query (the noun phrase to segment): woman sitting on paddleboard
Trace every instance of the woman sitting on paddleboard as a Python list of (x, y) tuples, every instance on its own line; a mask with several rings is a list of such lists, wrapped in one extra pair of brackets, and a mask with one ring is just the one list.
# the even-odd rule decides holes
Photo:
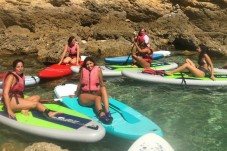
[[(94, 105), (98, 116), (100, 120), (101, 121), (105, 124), (111, 124), (111, 123), (113, 119), (109, 111), (109, 109), (108, 94), (105, 85), (104, 85), (102, 72), (99, 66), (96, 65), (94, 60), (90, 57), (86, 57), (80, 69), (80, 79), (77, 87), (77, 91), (75, 93), (76, 96), (79, 96), (79, 103), (84, 106), (89, 106)], [(104, 104), (104, 108), (103, 110), (102, 103)]]
[(72, 37), (69, 37), (68, 42), (68, 44), (66, 44), (63, 52), (61, 58), (60, 62), (58, 64), (64, 63), (65, 64), (70, 64), (68, 63), (72, 64), (79, 65), (80, 58), (80, 54), (79, 45), (76, 41), (74, 36), (70, 36)]
[(197, 46), (196, 50), (199, 54), (198, 65), (199, 65), (198, 69), (196, 66), (190, 59), (186, 59), (186, 63), (174, 70), (169, 72), (166, 72), (167, 75), (171, 75), (175, 73), (175, 72), (179, 72), (185, 70), (183, 69), (188, 69), (193, 75), (200, 78), (207, 77), (212, 78), (210, 79), (215, 80), (213, 65), (213, 64), (211, 60), (207, 53), (208, 48), (206, 46), (201, 44), (202, 45)]
[(52, 117), (59, 113), (51, 111), (44, 106), (39, 102), (40, 100), (40, 96), (36, 95), (26, 98), (25, 99), (23, 94), (25, 85), (25, 77), (23, 73), (24, 69), (24, 63), (21, 59), (16, 59), (13, 63), (13, 72), (7, 72), (3, 78), (3, 98), (4, 108), (7, 112), (10, 118), (14, 118), (16, 117), (14, 113), (14, 112), (19, 111), (21, 111), (24, 115), (28, 115), (28, 110), (31, 109), (36, 109), (44, 113), (45, 116)]
[(133, 66), (136, 66), (145, 68), (149, 68), (152, 61), (153, 51), (153, 50), (150, 46), (149, 42), (149, 38), (145, 32), (146, 32), (144, 28), (142, 28), (139, 33), (136, 37), (134, 37), (133, 41), (136, 48), (136, 52), (133, 51), (132, 53), (133, 61)]

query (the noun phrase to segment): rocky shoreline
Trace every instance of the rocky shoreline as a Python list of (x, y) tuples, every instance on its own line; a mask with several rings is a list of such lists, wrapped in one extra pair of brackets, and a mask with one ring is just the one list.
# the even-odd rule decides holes
[(194, 51), (195, 44), (204, 43), (209, 47), (211, 55), (216, 56), (227, 56), (227, 28), (226, 24), (227, 12), (227, 1), (225, 0), (167, 0), (110, 0), (108, 1), (98, 0), (38, 0), (34, 1), (26, 0), (0, 0), (0, 55), (11, 54), (9, 55), (20, 54), (37, 54), (40, 62), (55, 62), (59, 59), (67, 40), (70, 35), (75, 35), (80, 44), (82, 54), (90, 53), (97, 56), (113, 56), (126, 55), (129, 53), (132, 46), (130, 39), (134, 31), (137, 31), (140, 27), (144, 27), (149, 35), (152, 46), (156, 50), (164, 49), (169, 50), (176, 49)]

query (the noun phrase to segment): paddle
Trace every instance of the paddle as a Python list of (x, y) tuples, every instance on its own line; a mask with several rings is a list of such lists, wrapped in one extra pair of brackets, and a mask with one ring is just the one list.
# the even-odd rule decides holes
[(122, 110), (116, 106), (110, 103), (109, 102), (110, 108), (111, 108), (118, 112), (119, 113), (120, 113), (123, 118), (129, 123), (133, 124), (139, 122), (139, 119), (134, 116), (133, 115), (129, 113), (124, 111), (125, 110)]
[[(127, 65), (127, 63), (129, 59), (130, 55), (131, 56), (133, 48), (134, 48), (135, 44), (133, 42), (133, 45), (130, 51), (130, 54), (129, 54), (127, 59), (126, 60), (123, 64), (123, 65)], [(137, 36), (137, 41), (138, 39), (139, 33)], [(134, 34), (136, 33), (135, 31)]]

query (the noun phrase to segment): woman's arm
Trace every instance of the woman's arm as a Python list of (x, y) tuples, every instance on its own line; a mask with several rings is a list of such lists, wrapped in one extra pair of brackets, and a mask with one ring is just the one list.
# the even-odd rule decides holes
[(79, 72), (80, 76), (79, 82), (78, 82), (77, 86), (77, 90), (75, 92), (75, 97), (79, 96), (81, 89), (81, 82), (83, 77), (82, 72)]
[(77, 45), (77, 56), (76, 65), (79, 65), (79, 59), (80, 55), (79, 57), (80, 53), (79, 42)]
[(136, 47), (137, 51), (140, 51), (138, 52), (143, 54), (146, 53), (150, 53), (151, 50), (153, 53), (153, 49), (151, 49), (148, 47), (147, 47), (143, 49), (140, 48), (137, 43), (134, 43)]
[(99, 75), (100, 85), (101, 87), (105, 86), (103, 79), (103, 76), (101, 68), (99, 68)]
[(66, 54), (68, 45), (65, 45), (65, 47), (60, 60), (58, 64), (60, 65), (62, 62)]
[(214, 73), (213, 63), (212, 62), (210, 58), (207, 54), (204, 54), (204, 56), (209, 68), (210, 68), (211, 77), (209, 77), (213, 80), (215, 80)]
[(5, 104), (7, 109), (7, 114), (8, 112), (9, 117), (15, 118), (16, 117), (14, 113), (11, 108), (10, 104), (10, 100), (9, 93), (10, 89), (13, 84), (13, 81), (15, 81), (15, 77), (14, 76), (10, 74), (5, 80), (5, 84), (3, 94)]

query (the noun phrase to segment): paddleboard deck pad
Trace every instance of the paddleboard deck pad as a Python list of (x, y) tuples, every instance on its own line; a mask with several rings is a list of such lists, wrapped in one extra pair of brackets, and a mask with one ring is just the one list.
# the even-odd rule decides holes
[(16, 113), (16, 119), (9, 118), (7, 113), (1, 109), (4, 107), (1, 103), (0, 107), (0, 122), (3, 124), (18, 130), (35, 135), (49, 138), (59, 140), (69, 141), (84, 142), (95, 142), (101, 140), (105, 135), (105, 130), (102, 125), (97, 122), (93, 120), (87, 116), (76, 111), (71, 110), (65, 107), (55, 103), (45, 103), (44, 105), (49, 109), (55, 111), (62, 112), (62, 114), (59, 114), (52, 118), (47, 117), (37, 110), (33, 110), (29, 111), (29, 116), (25, 116), (20, 112)]
[(175, 84), (178, 85), (185, 85), (204, 86), (223, 86), (227, 85), (227, 73), (226, 75), (224, 74), (215, 73), (216, 79), (215, 81), (214, 81), (207, 77), (201, 78), (196, 77), (192, 76), (187, 73), (181, 72), (183, 73), (176, 73), (170, 76), (166, 75), (162, 76), (158, 75), (154, 75), (141, 72), (143, 71), (141, 70), (123, 70), (122, 73), (124, 76), (132, 79), (141, 81), (157, 83)]
[(147, 133), (154, 133), (161, 136), (163, 135), (163, 133), (160, 127), (151, 120), (146, 117), (137, 111), (123, 103), (113, 98), (109, 98), (110, 110), (113, 120), (112, 124), (108, 125), (101, 123), (98, 118), (95, 112), (93, 107), (87, 107), (81, 106), (78, 102), (78, 98), (74, 98), (68, 97), (66, 96), (73, 95), (77, 87), (77, 85), (73, 84), (67, 84), (63, 85), (59, 85), (55, 87), (54, 91), (55, 95), (60, 99), (55, 99), (61, 101), (64, 105), (83, 114), (85, 114), (90, 117), (94, 120), (100, 122), (105, 128), (107, 132), (113, 135), (123, 138), (133, 140), (137, 139), (143, 135)]

